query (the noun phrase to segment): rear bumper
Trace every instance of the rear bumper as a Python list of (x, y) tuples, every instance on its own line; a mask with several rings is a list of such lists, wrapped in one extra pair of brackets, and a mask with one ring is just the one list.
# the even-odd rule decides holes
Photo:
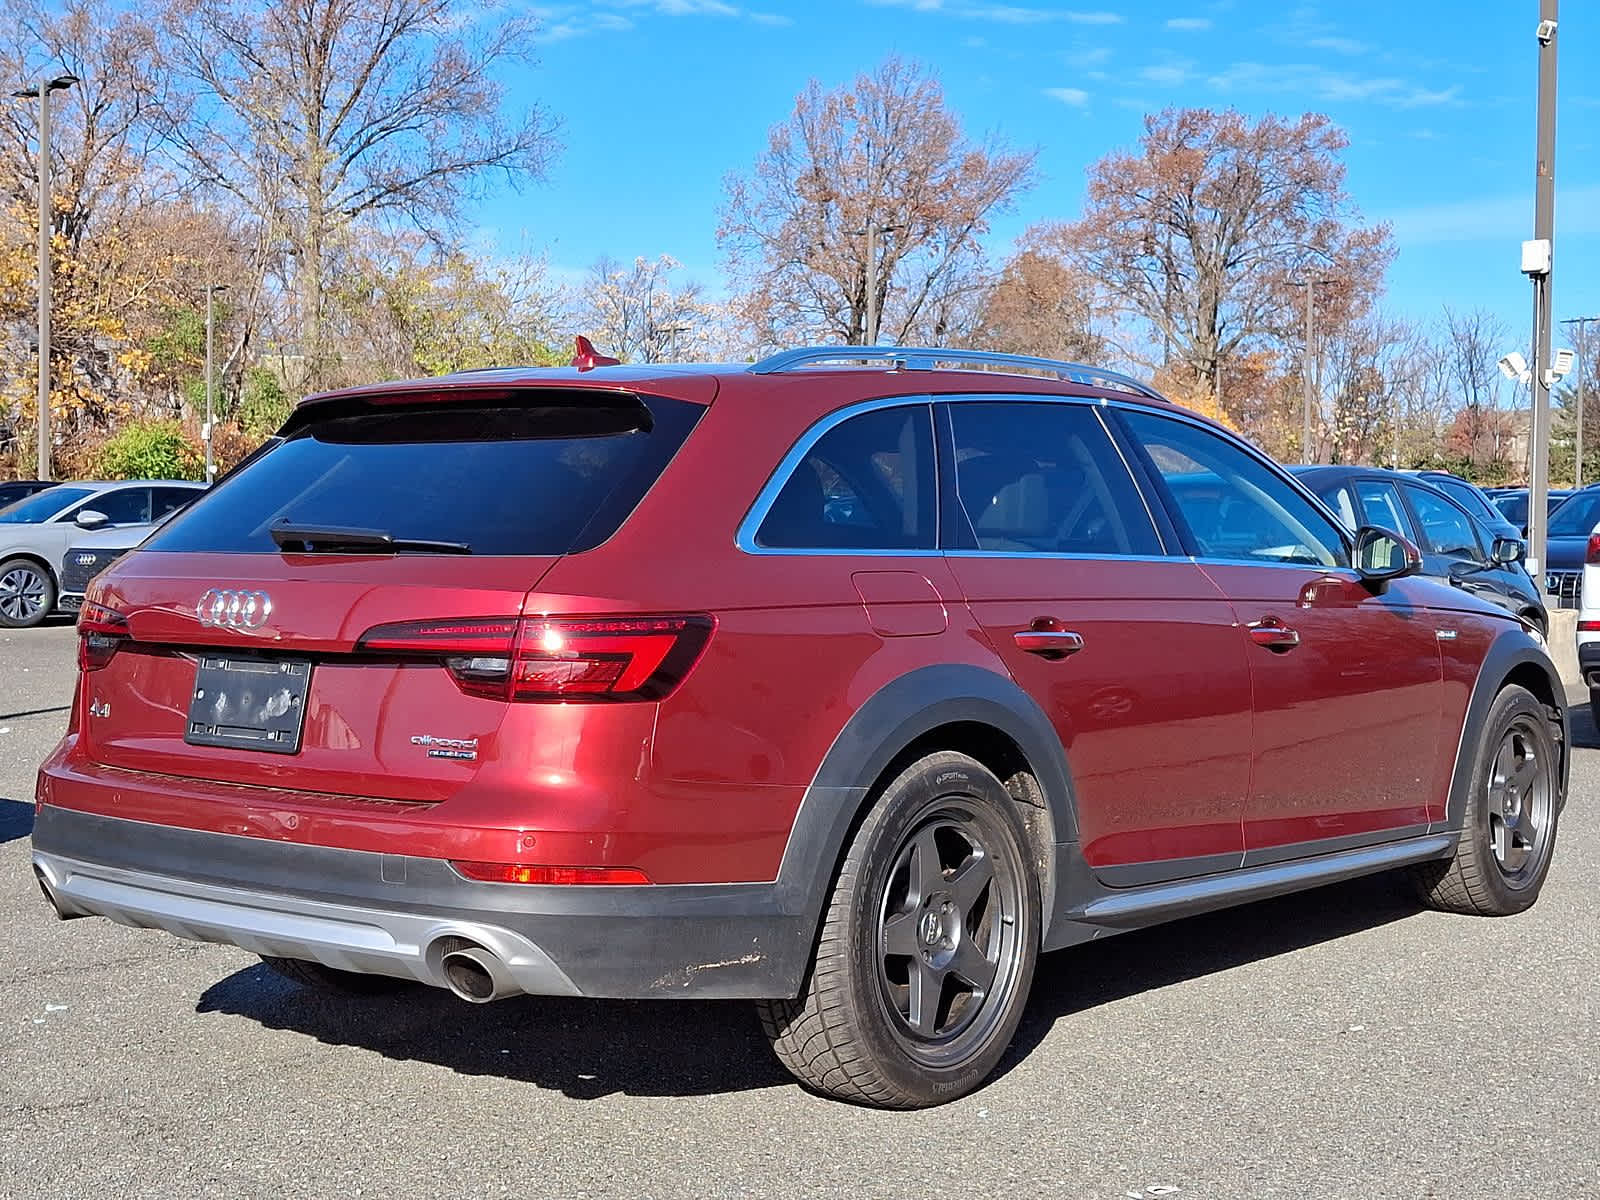
[(798, 995), (811, 947), (811, 921), (801, 912), (787, 911), (777, 884), (546, 887), (479, 883), (462, 878), (442, 860), (332, 848), (190, 830), (80, 812), (46, 804), (36, 814), (32, 860), (41, 884), (63, 917), (100, 915), (130, 926), (162, 929), (185, 938), (236, 945), (259, 954), (318, 962), (341, 969), (389, 975), (445, 986), (439, 960), (462, 939), (487, 950), (501, 962), (515, 992), (596, 997), (776, 998)]
[(1600, 689), (1600, 642), (1580, 642), (1577, 647), (1580, 674), (1586, 686), (1592, 689)]

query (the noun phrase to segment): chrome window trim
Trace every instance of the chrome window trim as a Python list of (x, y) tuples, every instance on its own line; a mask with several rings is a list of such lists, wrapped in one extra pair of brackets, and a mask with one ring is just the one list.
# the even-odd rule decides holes
[[(1177, 421), (1211, 434), (1241, 450), (1285, 482), (1327, 520), (1344, 546), (1346, 554), (1353, 562), (1354, 540), (1330, 508), (1292, 473), (1241, 436), (1186, 412), (1174, 406), (1170, 409), (1144, 404), (1131, 404), (1117, 399), (1105, 398), (1102, 402), (1108, 407), (1120, 409)], [(1274, 565), (1307, 567), (1303, 564), (1273, 564), (1251, 561), (1246, 565)], [(1240, 562), (1236, 560), (1208, 559), (1202, 556), (1199, 561)], [(1354, 569), (1321, 567), (1322, 570)]]
[[(1113, 556), (983, 551), (958, 551), (938, 549), (944, 538), (936, 506), (936, 549), (777, 548), (758, 545), (755, 537), (769, 510), (796, 467), (823, 436), (853, 417), (886, 408), (924, 406), (932, 423), (934, 406), (942, 404), (1012, 402), (1070, 404), (1096, 409), (1114, 402), (1103, 396), (1087, 396), (1064, 393), (1020, 393), (999, 391), (966, 393), (896, 395), (860, 401), (825, 415), (802, 433), (771, 474), (735, 531), (735, 546), (745, 554), (777, 556), (938, 558), (950, 555), (1004, 558), (1053, 558), (1065, 560), (1180, 561), (1186, 557), (1180, 548), (1168, 548), (1168, 553), (1158, 556), (1117, 555)], [(1104, 415), (1096, 413), (1102, 427), (1143, 506), (1160, 545), (1168, 547), (1151, 507), (1151, 499), (1128, 463), (1117, 437), (1106, 427)], [(934, 426), (934, 478), (936, 502), (940, 490), (938, 431)], [(1164, 412), (1156, 407), (1134, 403), (1126, 406), (1137, 411)]]
[[(939, 492), (937, 432), (934, 428), (931, 397), (927, 395), (901, 395), (873, 399), (852, 404), (821, 417), (802, 434), (781, 460), (759, 492), (735, 533), (735, 546), (745, 554), (790, 556), (937, 557), (939, 539)], [(925, 410), (928, 420), (934, 467), (934, 548), (881, 549), (766, 547), (756, 541), (757, 534), (771, 507), (794, 471), (822, 438), (843, 423), (859, 415), (896, 407), (919, 407)]]

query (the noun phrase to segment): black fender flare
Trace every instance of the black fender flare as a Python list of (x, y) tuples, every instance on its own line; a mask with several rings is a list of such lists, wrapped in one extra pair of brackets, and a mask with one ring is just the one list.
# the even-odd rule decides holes
[(1444, 821), (1433, 826), (1435, 830), (1460, 831), (1464, 823), (1475, 753), (1493, 701), (1514, 672), (1528, 665), (1540, 672), (1547, 681), (1559, 712), (1561, 758), (1558, 783), (1558, 810), (1565, 805), (1571, 757), (1570, 719), (1565, 698), (1565, 687), (1548, 652), (1522, 626), (1508, 627), (1493, 640), (1480, 666), (1467, 707), (1459, 738), (1450, 784)]
[[(925, 734), (951, 723), (977, 723), (1009, 736), (1026, 759), (1041, 790), (1057, 847), (1077, 841), (1075, 797), (1066, 757), (1056, 731), (1039, 705), (1006, 675), (974, 665), (942, 664), (914, 670), (885, 685), (858, 709), (835, 738), (800, 803), (779, 871), (781, 903), (790, 911), (804, 912), (815, 930), (848, 836), (875, 781), (904, 749)], [(1053, 877), (1041, 880), (1044, 918), (1047, 928), (1054, 908)]]

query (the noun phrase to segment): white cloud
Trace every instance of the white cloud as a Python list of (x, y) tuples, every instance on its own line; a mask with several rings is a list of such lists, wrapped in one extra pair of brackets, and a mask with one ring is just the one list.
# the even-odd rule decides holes
[(1111, 48), (1104, 46), (1082, 46), (1075, 49), (1064, 57), (1069, 66), (1084, 68), (1100, 65), (1108, 61), (1112, 55)]
[(1304, 43), (1307, 47), (1348, 55), (1359, 55), (1367, 52), (1370, 48), (1367, 44), (1356, 39), (1335, 35), (1313, 36)]
[(1212, 19), (1199, 17), (1188, 17), (1186, 18), (1170, 18), (1165, 23), (1165, 28), (1170, 31), (1181, 32), (1201, 32), (1209, 30), (1212, 26)]
[(1284, 93), (1330, 102), (1371, 102), (1397, 108), (1410, 108), (1447, 105), (1459, 102), (1460, 85), (1437, 90), (1427, 89), (1401, 78), (1363, 76), (1306, 63), (1264, 63), (1247, 61), (1235, 63), (1209, 78), (1210, 86), (1224, 92)]
[(1138, 76), (1145, 81), (1160, 86), (1181, 86), (1191, 78), (1191, 70), (1187, 65), (1175, 63), (1142, 67)]
[(866, 0), (870, 4), (880, 7), (903, 8), (918, 12), (935, 13), (951, 17), (1014, 25), (1030, 25), (1061, 22), (1074, 24), (1103, 26), (1124, 23), (1125, 17), (1115, 12), (1068, 10), (1051, 7), (989, 3), (978, 0)]
[(766, 12), (750, 12), (749, 19), (754, 23), (771, 27), (785, 27), (793, 25), (793, 18), (782, 14)]
[(1049, 96), (1073, 107), (1082, 107), (1086, 105), (1089, 99), (1089, 93), (1082, 89), (1067, 87), (1054, 87), (1043, 89), (1045, 95)]
[[(1509, 263), (1514, 266), (1516, 244), (1526, 236), (1532, 219), (1532, 202), (1526, 193), (1509, 194), (1395, 210), (1379, 218), (1391, 224), (1397, 242), (1401, 245), (1496, 240), (1511, 248)], [(1600, 234), (1600, 184), (1558, 189), (1556, 199), (1557, 230), (1560, 235)]]

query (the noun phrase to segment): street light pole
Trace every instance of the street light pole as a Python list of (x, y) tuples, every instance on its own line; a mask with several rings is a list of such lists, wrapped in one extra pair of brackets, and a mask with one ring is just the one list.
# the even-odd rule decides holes
[(1304, 401), (1303, 408), (1302, 458), (1308, 464), (1316, 461), (1312, 445), (1313, 407), (1317, 388), (1313, 377), (1315, 316), (1314, 287), (1319, 284), (1331, 284), (1331, 279), (1308, 279), (1291, 281), (1291, 286), (1304, 286), (1306, 290), (1305, 327), (1303, 362)]
[(1583, 443), (1586, 409), (1585, 355), (1587, 347), (1586, 334), (1588, 324), (1600, 322), (1600, 316), (1587, 316), (1565, 320), (1561, 323), (1568, 326), (1577, 326), (1577, 368), (1576, 391), (1574, 488), (1582, 488), (1583, 458)]
[(79, 80), (69, 74), (50, 79), (41, 79), (36, 88), (18, 89), (11, 94), (18, 98), (37, 98), (39, 106), (38, 197), (38, 397), (36, 474), (40, 480), (51, 480), (50, 387), (51, 264), (50, 256), (53, 215), (51, 177), (49, 108), (51, 93), (71, 86)]
[(1546, 376), (1551, 363), (1551, 284), (1553, 261), (1554, 171), (1557, 67), (1557, 0), (1540, 0), (1540, 22), (1535, 33), (1538, 44), (1538, 102), (1537, 106), (1534, 241), (1524, 246), (1523, 269), (1532, 278), (1534, 298), (1532, 358), (1530, 377), (1532, 405), (1528, 543), (1528, 559), (1536, 580), (1546, 564), (1549, 410), (1550, 379)]
[(207, 484), (214, 482), (215, 468), (213, 449), (214, 405), (213, 400), (214, 379), (213, 374), (213, 342), (214, 302), (216, 294), (227, 289), (226, 284), (211, 284), (207, 286), (206, 305), (205, 380), (206, 413), (204, 433), (205, 469)]

